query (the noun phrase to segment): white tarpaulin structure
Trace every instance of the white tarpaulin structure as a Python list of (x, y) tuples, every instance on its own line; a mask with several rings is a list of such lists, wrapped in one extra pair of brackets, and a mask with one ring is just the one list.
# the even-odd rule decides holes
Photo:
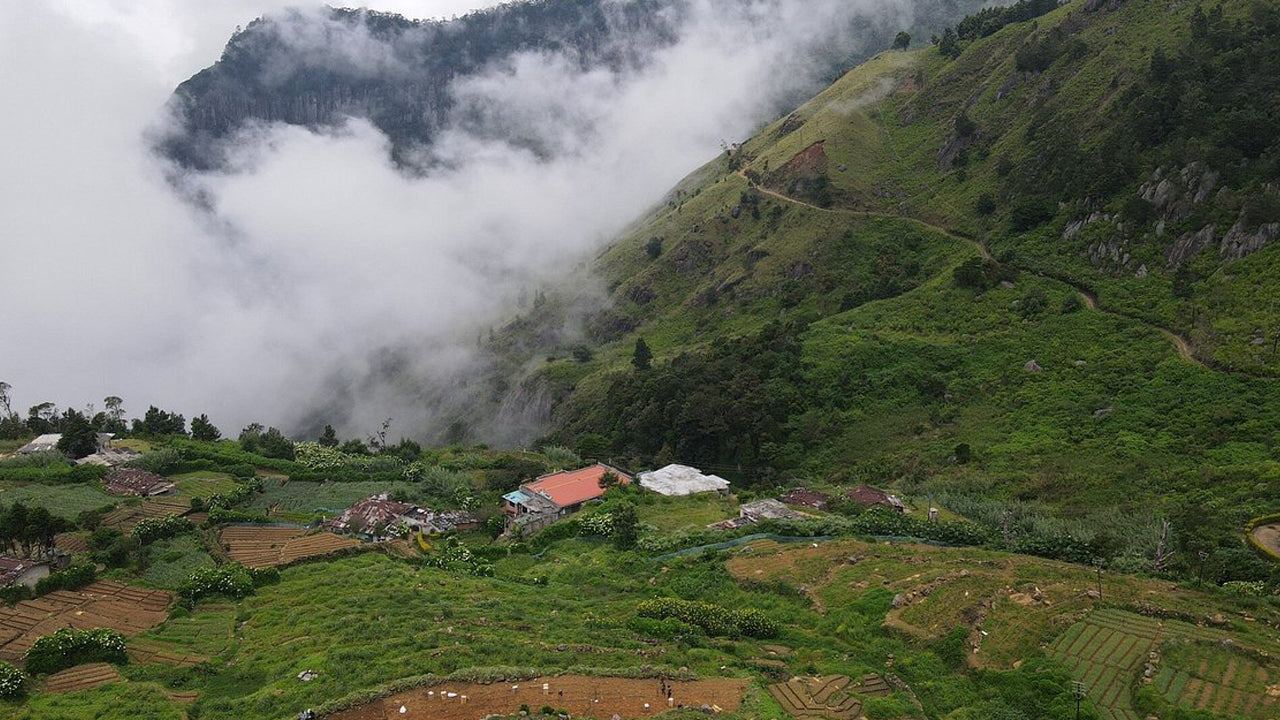
[(683, 496), (710, 492), (727, 493), (730, 485), (729, 481), (714, 475), (706, 475), (696, 468), (678, 464), (672, 464), (658, 470), (640, 473), (639, 480), (642, 487), (665, 496)]

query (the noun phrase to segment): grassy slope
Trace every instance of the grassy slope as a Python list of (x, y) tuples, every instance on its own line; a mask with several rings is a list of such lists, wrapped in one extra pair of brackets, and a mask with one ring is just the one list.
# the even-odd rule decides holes
[[(705, 345), (715, 337), (748, 333), (781, 316), (815, 320), (805, 335), (805, 366), (813, 395), (829, 395), (796, 423), (800, 474), (811, 478), (893, 474), (931, 478), (932, 486), (1038, 498), (1069, 506), (1136, 503), (1195, 490), (1191, 477), (1239, 471), (1275, 481), (1280, 399), (1269, 381), (1214, 371), (1181, 359), (1159, 326), (1175, 326), (1183, 310), (1169, 293), (1170, 278), (1153, 259), (1148, 280), (1103, 274), (1058, 238), (1065, 215), (1035, 233), (1010, 235), (1003, 206), (989, 219), (972, 210), (978, 195), (998, 192), (997, 158), (1024, 159), (1026, 127), (1042, 104), (1088, 134), (1118, 92), (1110, 83), (1143, 70), (1154, 45), (1174, 46), (1185, 38), (1190, 5), (1172, 9), (1144, 0), (1133, 0), (1114, 12), (1086, 15), (1076, 2), (1036, 21), (1041, 30), (1068, 21), (1092, 51), (1081, 60), (1061, 60), (1044, 73), (1026, 76), (996, 99), (1013, 72), (1013, 51), (1033, 32), (1032, 23), (1013, 24), (973, 45), (955, 62), (931, 50), (883, 54), (845, 75), (828, 90), (747, 142), (733, 159), (723, 156), (698, 172), (664, 209), (603, 254), (596, 264), (612, 291), (612, 314), (640, 323), (634, 331), (609, 333), (591, 363), (559, 360), (545, 372), (575, 389), (559, 411), (570, 422), (602, 399), (613, 372), (625, 372), (636, 336), (644, 337), (660, 360)], [(773, 190), (787, 191), (777, 170), (817, 141), (824, 141), (835, 208), (855, 212), (826, 212), (760, 194), (760, 219), (731, 215), (749, 184), (733, 170), (742, 164)], [(941, 228), (979, 239), (995, 253), (1014, 248), (1023, 271), (1014, 286), (979, 294), (953, 287), (950, 270), (978, 251)], [(1274, 246), (1218, 271), (1200, 285), (1218, 285), (1246, 306), (1274, 272)], [(962, 172), (940, 170), (936, 157), (965, 103), (987, 147)], [(847, 299), (874, 280), (874, 263), (886, 253), (920, 268), (889, 297)], [(1273, 504), (1258, 486), (1219, 484), (1215, 501), (1236, 521)], [(1100, 311), (1059, 312), (1074, 289), (1054, 277), (1096, 290)], [(1026, 320), (1017, 306), (1036, 290), (1047, 297), (1046, 312)], [(961, 441), (974, 447), (978, 463), (959, 468), (946, 461)], [(946, 399), (927, 398), (915, 387), (923, 377), (945, 381)], [(662, 257), (649, 259), (644, 246), (654, 236), (663, 240)], [(1216, 323), (1240, 309), (1224, 299)], [(1032, 359), (1045, 369), (1035, 375), (1022, 369)], [(842, 256), (834, 249), (846, 244), (859, 249)]]
[[(498, 562), (496, 579), (453, 574), (372, 553), (286, 569), (280, 582), (237, 604), (203, 603), (190, 616), (176, 617), (141, 638), (212, 659), (206, 670), (190, 671), (150, 664), (123, 668), (133, 687), (154, 682), (176, 691), (199, 691), (200, 718), (280, 718), (400, 678), (504, 666), (553, 671), (585, 666), (598, 671), (687, 667), (698, 675), (747, 677), (757, 684), (739, 718), (778, 717), (763, 690), (762, 659), (777, 660), (763, 645), (781, 645), (794, 651), (781, 657), (791, 673), (884, 673), (886, 656), (894, 657), (893, 672), (912, 684), (930, 717), (942, 717), (961, 708), (980, 709), (1054, 668), (1038, 662), (1042, 648), (1093, 606), (1082, 594), (1096, 580), (1089, 568), (982, 550), (879, 545), (852, 541), (782, 546), (765, 541), (724, 554), (711, 553), (659, 563), (594, 542), (571, 540), (558, 543), (539, 559), (521, 554)], [(656, 596), (675, 596), (761, 610), (783, 625), (780, 638), (770, 640), (693, 638), (664, 639), (628, 626), (640, 600)], [(1244, 610), (1271, 623), (1280, 619), (1266, 606), (1169, 586), (1167, 582), (1108, 575), (1103, 588), (1110, 603), (1127, 607), (1138, 601), (1194, 617)], [(1233, 619), (1223, 631), (1245, 646), (1274, 651), (1275, 641), (1261, 625)], [(942, 640), (957, 626), (983, 648), (969, 663), (993, 672), (964, 675), (957, 666), (971, 652)], [(27, 717), (60, 701), (38, 693), (25, 708), (13, 705), (5, 717)], [(106, 690), (66, 697), (96, 708), (119, 700), (118, 691)], [(697, 499), (660, 502), (678, 514), (700, 514), (709, 504)], [(926, 586), (933, 588), (903, 609), (893, 609), (894, 594)], [(1031, 593), (1038, 586), (1051, 603), (1020, 604), (1013, 592)], [(1066, 681), (1036, 689), (1036, 700), (1047, 703), (1049, 690), (1065, 693)], [(169, 717), (167, 705), (157, 698), (148, 704), (155, 717)], [(301, 684), (294, 676), (305, 668), (321, 673), (316, 681)], [(993, 603), (982, 620), (970, 611), (984, 601)], [(518, 582), (521, 577), (546, 577), (546, 586)]]

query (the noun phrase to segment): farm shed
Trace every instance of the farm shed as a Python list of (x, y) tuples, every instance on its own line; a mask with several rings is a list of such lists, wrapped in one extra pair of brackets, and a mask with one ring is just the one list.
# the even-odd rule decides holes
[(648, 490), (666, 496), (684, 496), (713, 492), (725, 495), (729, 493), (729, 481), (714, 475), (706, 475), (696, 468), (678, 464), (671, 464), (658, 470), (640, 473), (638, 477), (641, 486)]
[(867, 507), (885, 507), (898, 512), (906, 512), (906, 506), (899, 498), (883, 490), (867, 485), (862, 485), (851, 489), (846, 492), (846, 497)]
[(51, 570), (49, 562), (13, 558), (8, 556), (0, 555), (0, 588), (12, 585), (24, 585), (29, 588), (34, 589), (39, 580), (49, 576)]
[(117, 495), (148, 497), (168, 494), (176, 492), (176, 485), (160, 475), (139, 469), (129, 468), (120, 468), (111, 472), (105, 479), (105, 485), (107, 492)]

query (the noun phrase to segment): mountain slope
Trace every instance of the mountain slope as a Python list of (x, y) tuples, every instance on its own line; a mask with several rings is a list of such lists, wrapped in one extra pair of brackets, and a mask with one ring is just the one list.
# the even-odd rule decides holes
[[(160, 151), (186, 168), (202, 170), (224, 167), (224, 141), (256, 123), (282, 123), (318, 129), (338, 125), (350, 117), (367, 119), (391, 140), (394, 157), (402, 164), (423, 165), (423, 158), (411, 156), (456, 122), (471, 131), (492, 130), (495, 139), (525, 145), (541, 155), (553, 152), (516, 124), (488, 118), (489, 109), (469, 107), (458, 95), (456, 84), (500, 68), (522, 53), (558, 54), (583, 70), (606, 69), (616, 74), (646, 67), (656, 53), (675, 44), (697, 13), (714, 15), (727, 24), (734, 21), (755, 22), (769, 13), (742, 0), (525, 0), (438, 21), (412, 20), (394, 13), (332, 8), (319, 12), (293, 10), (255, 20), (231, 38), (218, 62), (178, 86), (170, 103), (178, 124), (157, 141)], [(887, 46), (896, 32), (906, 29), (922, 37), (984, 4), (984, 0), (917, 0), (905, 6), (868, 5), (845, 12), (844, 43), (812, 49), (828, 81), (868, 56), (868, 50)], [(816, 88), (802, 86), (788, 104), (797, 102)]]
[[(591, 454), (652, 463), (678, 457), (749, 482), (897, 483), (917, 495), (929, 493), (996, 525), (1012, 508), (1045, 506), (1088, 520), (1084, 532), (1125, 536), (1117, 552), (1147, 563), (1160, 531), (1157, 516), (1173, 518), (1183, 564), (1211, 547), (1220, 580), (1270, 572), (1242, 547), (1239, 530), (1249, 517), (1277, 508), (1280, 399), (1266, 354), (1241, 359), (1236, 328), (1276, 321), (1275, 313), (1252, 304), (1275, 274), (1274, 243), (1243, 256), (1207, 251), (1191, 257), (1191, 294), (1173, 292), (1183, 266), (1163, 259), (1187, 227), (1217, 217), (1221, 233), (1268, 201), (1275, 148), (1248, 159), (1224, 139), (1175, 122), (1172, 130), (1190, 139), (1175, 148), (1142, 140), (1125, 146), (1157, 46), (1182, 73), (1195, 64), (1192, 30), (1198, 9), (1133, 0), (1109, 5), (1081, 1), (969, 41), (954, 61), (937, 50), (881, 55), (694, 175), (655, 214), (599, 258), (594, 267), (607, 281), (613, 304), (590, 319), (595, 355), (549, 360), (536, 379), (562, 393), (555, 437)], [(1196, 154), (1237, 159), (1214, 193), (1185, 215), (1176, 202), (1129, 202), (1161, 167), (1187, 168)], [(1277, 30), (1270, 9), (1244, 0), (1226, 4), (1224, 18), (1259, 16), (1234, 33), (1245, 44)], [(1236, 86), (1269, 88), (1275, 69), (1246, 64)], [(629, 358), (642, 337), (658, 357), (652, 370), (635, 372)], [(1129, 248), (1129, 262), (1098, 262), (1097, 244)], [(1034, 59), (1046, 41), (1066, 48)], [(1046, 66), (1018, 72), (1019, 62)]]

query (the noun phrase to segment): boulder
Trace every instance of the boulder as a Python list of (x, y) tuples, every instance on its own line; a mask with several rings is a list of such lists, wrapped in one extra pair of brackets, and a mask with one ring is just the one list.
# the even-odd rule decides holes
[(1043, 371), (1043, 368), (1034, 360), (1029, 360), (1024, 367), (1024, 370), (1029, 373), (1039, 373)]

